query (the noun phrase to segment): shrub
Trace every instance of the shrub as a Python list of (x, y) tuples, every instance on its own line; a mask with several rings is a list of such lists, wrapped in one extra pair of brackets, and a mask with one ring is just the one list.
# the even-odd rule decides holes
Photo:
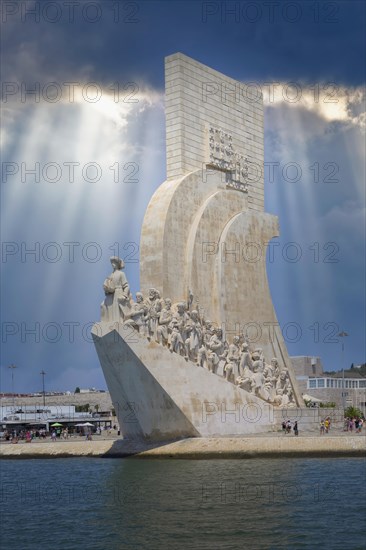
[(353, 406), (348, 406), (344, 411), (344, 417), (347, 418), (347, 417), (350, 418), (364, 418), (364, 416), (360, 409), (357, 408)]

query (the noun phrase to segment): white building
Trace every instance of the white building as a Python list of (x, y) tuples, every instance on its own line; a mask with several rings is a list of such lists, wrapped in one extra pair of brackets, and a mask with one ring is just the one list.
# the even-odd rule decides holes
[(291, 358), (296, 377), (302, 394), (307, 394), (320, 400), (324, 403), (335, 403), (337, 407), (344, 408), (351, 406), (357, 407), (366, 415), (366, 378), (361, 376), (358, 371), (354, 372), (351, 377), (348, 372), (345, 377), (342, 376), (342, 372), (339, 372), (334, 375), (324, 375), (322, 365), (319, 357), (312, 357), (300, 356)]

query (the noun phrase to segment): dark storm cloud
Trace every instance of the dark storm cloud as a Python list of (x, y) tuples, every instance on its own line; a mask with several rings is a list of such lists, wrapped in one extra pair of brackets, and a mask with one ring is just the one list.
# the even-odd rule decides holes
[[(364, 32), (365, 2), (195, 2), (147, 2), (119, 2), (115, 1), (91, 2), (76, 2), (72, 13), (67, 2), (48, 2), (44, 4), (58, 5), (59, 12), (51, 7), (43, 11), (42, 2), (37, 2), (40, 21), (35, 21), (36, 16), (27, 12), (32, 6), (32, 2), (4, 2), (2, 6), (3, 28), (3, 79), (15, 77), (31, 81), (41, 73), (57, 80), (66, 76), (70, 79), (90, 78), (108, 85), (116, 79), (130, 80), (141, 79), (158, 88), (163, 86), (162, 57), (180, 50), (238, 79), (296, 79), (308, 82), (330, 80), (343, 84), (357, 85), (364, 81), (364, 65), (365, 37)], [(14, 14), (8, 12), (14, 9), (15, 4), (19, 10)], [(14, 7), (5, 8), (5, 3)]]

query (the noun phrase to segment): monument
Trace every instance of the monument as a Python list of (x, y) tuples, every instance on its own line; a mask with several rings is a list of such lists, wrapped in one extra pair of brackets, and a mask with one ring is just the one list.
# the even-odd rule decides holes
[(277, 218), (264, 212), (264, 167), (263, 99), (252, 92), (251, 88), (189, 58), (180, 52), (165, 58), (166, 100), (167, 179), (156, 191), (147, 208), (141, 234), (140, 259), (140, 292), (132, 299), (120, 258), (111, 258), (113, 272), (104, 283), (105, 299), (102, 305), (101, 322), (94, 325), (92, 335), (124, 436), (166, 440), (182, 437), (239, 435), (271, 430), (275, 411), (303, 405), (274, 310), (267, 281), (265, 259), (268, 242), (279, 234)]

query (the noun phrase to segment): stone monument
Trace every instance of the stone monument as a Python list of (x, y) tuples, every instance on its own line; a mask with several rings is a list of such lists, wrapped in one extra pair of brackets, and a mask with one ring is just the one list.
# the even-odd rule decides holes
[(102, 322), (95, 325), (91, 331), (124, 436), (161, 440), (179, 437), (237, 435), (271, 430), (275, 409), (303, 406), (274, 310), (267, 282), (265, 259), (268, 242), (279, 233), (277, 217), (264, 213), (263, 99), (251, 93), (251, 88), (178, 53), (166, 58), (165, 72), (166, 82), (167, 180), (157, 189), (148, 206), (142, 227), (140, 253), (140, 291), (133, 302), (120, 258), (110, 258), (114, 271), (104, 284), (106, 297), (102, 305)]

